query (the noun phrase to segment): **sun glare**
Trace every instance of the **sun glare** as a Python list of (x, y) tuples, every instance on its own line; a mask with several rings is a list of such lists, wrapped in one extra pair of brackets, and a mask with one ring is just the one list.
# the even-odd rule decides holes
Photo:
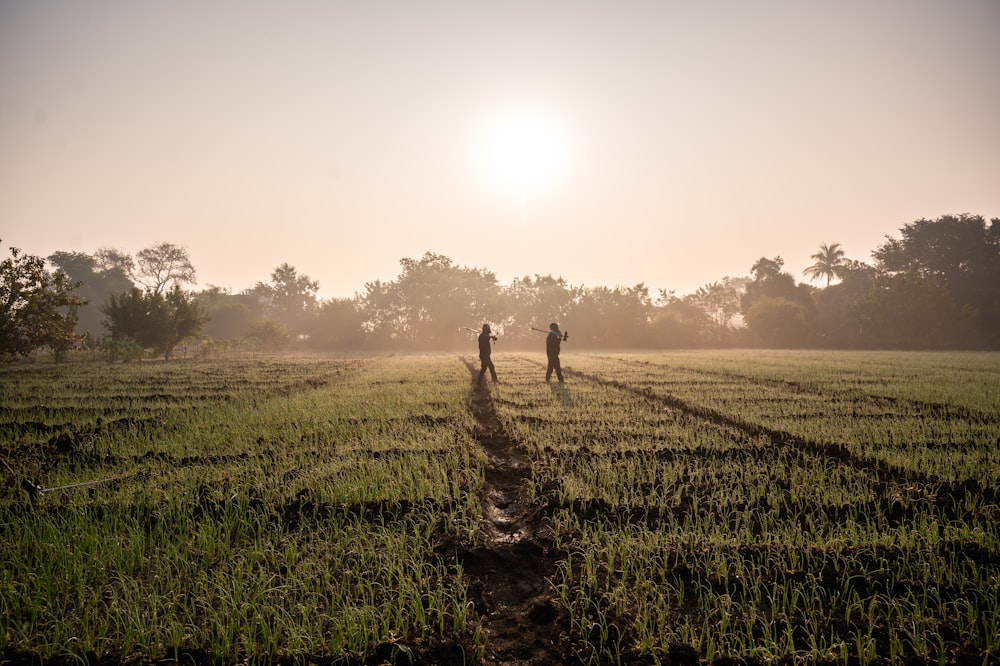
[(527, 198), (555, 182), (566, 168), (567, 154), (566, 138), (563, 130), (555, 120), (539, 112), (522, 110), (499, 115), (494, 118), (485, 129), (482, 144), (482, 160), (487, 174), (492, 182), (517, 196), (523, 209)]

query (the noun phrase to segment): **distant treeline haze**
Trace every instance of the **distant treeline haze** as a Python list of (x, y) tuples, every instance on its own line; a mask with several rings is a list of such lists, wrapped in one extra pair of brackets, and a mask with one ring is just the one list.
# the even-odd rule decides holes
[(419, 259), (404, 258), (396, 280), (367, 282), (364, 291), (353, 298), (318, 300), (319, 284), (287, 263), (276, 267), (268, 280), (238, 294), (214, 287), (198, 292), (181, 292), (181, 286), (195, 284), (195, 272), (185, 249), (165, 242), (132, 256), (108, 247), (93, 255), (60, 251), (47, 258), (52, 266), (79, 284), (75, 292), (87, 302), (77, 309), (77, 332), (92, 345), (104, 338), (138, 338), (138, 329), (168, 325), (134, 320), (173, 292), (175, 310), (189, 304), (187, 336), (159, 350), (167, 354), (227, 344), (266, 349), (365, 350), (476, 350), (474, 331), (489, 322), (499, 337), (495, 349), (543, 348), (543, 336), (530, 327), (545, 329), (554, 321), (570, 335), (564, 349), (630, 348), (771, 347), (887, 348), (902, 349), (1000, 348), (1000, 219), (964, 214), (918, 220), (903, 227), (899, 238), (889, 238), (871, 254), (871, 264), (849, 258), (839, 243), (821, 243), (801, 281), (783, 270), (782, 257), (758, 258), (745, 277), (723, 277), (684, 296), (664, 291), (651, 295), (644, 283), (629, 287), (578, 287), (551, 275), (525, 276), (503, 286), (489, 269), (457, 266), (447, 257), (429, 252)]

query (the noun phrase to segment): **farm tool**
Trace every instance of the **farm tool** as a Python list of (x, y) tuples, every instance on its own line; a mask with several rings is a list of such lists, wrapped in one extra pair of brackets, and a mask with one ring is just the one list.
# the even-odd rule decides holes
[[(474, 329), (470, 327), (462, 327), (466, 330), (476, 333), (481, 333), (481, 331), (479, 330)], [(490, 335), (490, 336), (493, 341), (497, 341), (498, 340), (498, 336), (494, 334)]]
[[(541, 329), (531, 326), (531, 330), (548, 334), (553, 331)], [(568, 331), (561, 333), (561, 339), (564, 341), (568, 340)]]

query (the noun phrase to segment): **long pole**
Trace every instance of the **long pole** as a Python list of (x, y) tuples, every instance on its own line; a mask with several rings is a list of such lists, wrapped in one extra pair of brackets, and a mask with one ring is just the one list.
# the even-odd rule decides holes
[[(462, 327), (466, 330), (476, 333), (481, 333), (481, 331), (468, 327)], [(491, 334), (490, 336), (492, 340), (496, 341), (498, 340), (498, 336), (494, 334)]]
[[(541, 329), (531, 326), (531, 330), (548, 334), (553, 331)], [(568, 340), (568, 331), (559, 334), (563, 341)]]

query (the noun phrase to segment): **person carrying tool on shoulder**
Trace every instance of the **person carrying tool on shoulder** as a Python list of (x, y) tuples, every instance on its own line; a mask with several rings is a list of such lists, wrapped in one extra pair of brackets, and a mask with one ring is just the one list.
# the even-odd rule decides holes
[(478, 381), (482, 381), (488, 368), (491, 374), (493, 382), (497, 382), (498, 379), (494, 364), (491, 359), (491, 342), (497, 339), (497, 335), (492, 335), (490, 325), (488, 324), (483, 324), (482, 331), (478, 336), (479, 350), (479, 355), (481, 363), (481, 369), (478, 377)]
[(561, 342), (564, 338), (557, 323), (551, 323), (549, 332), (546, 338), (546, 351), (548, 359), (548, 364), (546, 372), (546, 382), (550, 381), (553, 370), (556, 373), (559, 383), (563, 383), (564, 381), (559, 358)]

